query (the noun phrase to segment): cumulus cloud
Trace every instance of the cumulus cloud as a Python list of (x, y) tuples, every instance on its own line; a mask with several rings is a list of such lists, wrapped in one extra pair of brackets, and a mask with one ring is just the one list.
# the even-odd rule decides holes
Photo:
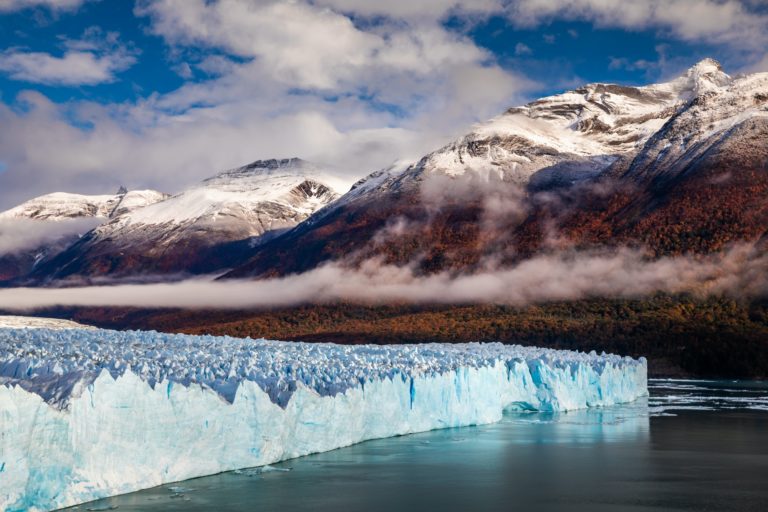
[[(4, 129), (0, 150), (7, 169), (0, 177), (0, 208), (12, 206), (19, 200), (59, 189), (100, 193), (124, 183), (133, 188), (149, 187), (175, 192), (213, 173), (261, 158), (300, 156), (335, 169), (351, 181), (399, 159), (413, 160), (464, 132), (467, 126), (521, 102), (537, 84), (499, 65), (494, 55), (444, 20), (472, 21), (494, 15), (507, 16), (515, 25), (544, 25), (555, 19), (591, 21), (599, 25), (633, 29), (659, 27), (680, 38), (734, 41), (733, 32), (748, 42), (768, 24), (748, 3), (708, 0), (678, 0), (625, 3), (617, 0), (570, 0), (472, 1), (440, 0), (373, 2), (354, 0), (275, 1), (139, 0), (134, 11), (148, 30), (168, 43), (169, 68), (190, 80), (169, 93), (148, 93), (138, 101), (113, 104), (81, 101), (59, 104), (31, 91), (0, 102), (0, 120)], [(68, 41), (57, 55), (16, 48), (0, 53), (0, 69), (19, 79), (38, 83), (87, 84), (109, 82), (137, 58), (131, 48), (121, 53), (116, 46), (95, 47)], [(26, 5), (77, 6), (76, 0), (0, 0), (3, 7)], [(635, 61), (615, 65), (638, 66)]]
[(649, 261), (639, 251), (623, 250), (611, 254), (565, 253), (535, 257), (509, 269), (493, 269), (470, 275), (457, 276), (447, 273), (425, 276), (416, 275), (411, 268), (381, 265), (370, 260), (357, 269), (351, 269), (332, 264), (298, 275), (258, 281), (221, 281), (194, 280), (168, 284), (142, 284), (54, 289), (0, 289), (0, 309), (25, 310), (59, 305), (80, 306), (111, 306), (205, 308), (227, 309), (284, 306), (306, 303), (349, 301), (368, 303), (488, 303), (520, 305), (553, 300), (572, 300), (595, 296), (625, 298), (638, 297), (657, 292), (679, 293), (686, 292), (702, 295), (764, 296), (768, 291), (768, 257), (749, 246), (740, 246), (722, 254), (698, 258), (665, 258)]
[(48, 246), (62, 239), (72, 237), (83, 234), (100, 224), (101, 220), (92, 218), (86, 219), (72, 219), (59, 222), (41, 221), (21, 218), (0, 220), (0, 255), (17, 253), (22, 251), (31, 250), (44, 246)]
[[(153, 32), (175, 45), (193, 45), (223, 49), (234, 55), (258, 60), (259, 70), (271, 78), (299, 88), (333, 89), (340, 87), (374, 87), (383, 75), (391, 73), (414, 73), (425, 77), (446, 68), (470, 64), (482, 67), (493, 60), (492, 55), (458, 33), (449, 32), (437, 23), (425, 22), (416, 25), (380, 22), (366, 29), (358, 28), (348, 16), (316, 5), (300, 2), (265, 2), (251, 3), (234, 0), (207, 2), (200, 0), (156, 0), (139, 2), (136, 13), (151, 18)], [(374, 13), (380, 9), (375, 8), (367, 12)]]
[(84, 101), (58, 105), (38, 93), (24, 92), (13, 102), (0, 106), (0, 123), (9, 128), (0, 140), (0, 152), (9, 169), (0, 177), (0, 207), (11, 207), (18, 199), (62, 189), (98, 193), (123, 183), (132, 188), (150, 187), (175, 192), (216, 172), (260, 158), (301, 157), (327, 166), (351, 182), (398, 159), (415, 159), (464, 131), (469, 124), (489, 117), (516, 103), (533, 82), (499, 66), (493, 55), (460, 33), (447, 29), (432, 19), (388, 21), (357, 26), (347, 14), (313, 2), (219, 2), (158, 0), (138, 2), (136, 13), (148, 21), (150, 30), (164, 38), (182, 63), (206, 79), (188, 83), (166, 94), (153, 94), (134, 103), (104, 104)]
[(140, 16), (151, 16), (153, 31), (174, 44), (210, 46), (220, 48), (239, 56), (258, 58), (271, 76), (298, 87), (332, 88), (356, 68), (366, 65), (373, 56), (378, 44), (377, 36), (356, 29), (350, 19), (327, 10), (318, 9), (308, 4), (290, 2), (263, 2), (253, 3), (230, 0), (207, 2), (200, 0), (164, 0), (140, 3), (136, 10)]
[(55, 11), (74, 10), (84, 3), (85, 0), (0, 0), (0, 12), (9, 12), (32, 7), (45, 7)]

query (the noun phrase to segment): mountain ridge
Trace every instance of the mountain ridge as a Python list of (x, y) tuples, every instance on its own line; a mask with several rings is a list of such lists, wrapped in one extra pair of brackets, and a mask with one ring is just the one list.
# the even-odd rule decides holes
[(768, 216), (768, 73), (731, 77), (712, 59), (703, 59), (675, 80), (637, 87), (596, 82), (510, 109), (414, 162), (399, 162), (360, 179), (342, 196), (334, 189), (332, 172), (298, 158), (262, 160), (222, 172), (164, 200), (115, 216), (30, 272), (25, 283), (89, 282), (94, 279), (173, 279), (189, 275), (225, 272), (223, 278), (271, 277), (303, 272), (332, 261), (351, 268), (371, 259), (387, 264), (413, 267), (417, 273), (468, 272), (491, 265), (509, 266), (539, 253), (566, 250), (614, 250), (622, 245), (645, 250), (653, 257), (709, 253), (727, 248), (729, 244), (768, 239), (765, 229)]
[(83, 278), (141, 278), (152, 274), (156, 280), (165, 276), (175, 279), (185, 275), (211, 273), (226, 267), (244, 251), (248, 251), (263, 238), (293, 226), (338, 197), (338, 192), (321, 182), (326, 174), (322, 169), (302, 160), (295, 158), (279, 160), (261, 160), (238, 168), (226, 170), (160, 202), (119, 215), (88, 233), (69, 248), (33, 270), (29, 277), (31, 281), (60, 280), (64, 279), (76, 282)]
[[(492, 262), (508, 266), (542, 251), (645, 245), (656, 256), (709, 252), (725, 248), (731, 242), (756, 240), (765, 235), (767, 166), (768, 73), (729, 77), (715, 60), (705, 59), (671, 82), (640, 87), (593, 84), (512, 109), (404, 169), (386, 169), (373, 174), (317, 217), (259, 248), (250, 261), (227, 274), (224, 278), (269, 277), (302, 272), (334, 260), (353, 266), (371, 257), (387, 264), (415, 266), (418, 272), (469, 271)], [(552, 138), (565, 142), (556, 148), (547, 142)], [(702, 212), (702, 204), (710, 204), (710, 211)], [(574, 141), (588, 140), (573, 149)]]

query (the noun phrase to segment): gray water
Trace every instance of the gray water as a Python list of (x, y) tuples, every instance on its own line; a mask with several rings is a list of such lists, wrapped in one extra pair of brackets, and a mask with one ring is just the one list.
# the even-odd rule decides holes
[(524, 413), (507, 414), (499, 424), (452, 429), (368, 442), (263, 468), (219, 474), (81, 505), (80, 510), (163, 511), (442, 511), (656, 511), (768, 511), (768, 382), (652, 381), (649, 385), (651, 397), (626, 406), (558, 414)]

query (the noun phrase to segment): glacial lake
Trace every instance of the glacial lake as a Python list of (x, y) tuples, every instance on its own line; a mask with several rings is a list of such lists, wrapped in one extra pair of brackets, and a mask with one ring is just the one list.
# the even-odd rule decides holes
[(509, 413), (497, 424), (443, 430), (374, 441), (261, 468), (226, 473), (163, 486), (73, 507), (78, 510), (165, 511), (311, 511), (315, 512), (420, 511), (607, 511), (768, 511), (768, 382), (652, 380), (649, 384), (650, 397), (626, 406), (556, 414)]

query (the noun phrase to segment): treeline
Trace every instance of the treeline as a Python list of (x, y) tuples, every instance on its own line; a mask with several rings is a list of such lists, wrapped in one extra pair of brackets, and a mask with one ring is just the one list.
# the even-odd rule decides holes
[(216, 311), (146, 310), (101, 308), (48, 310), (39, 314), (70, 318), (85, 323), (119, 329), (133, 328), (197, 334), (210, 334), (316, 342), (332, 342), (348, 344), (495, 341), (588, 351), (593, 350), (648, 357), (651, 375), (768, 379), (768, 301), (743, 302), (722, 298), (698, 299), (687, 296), (658, 296), (640, 300), (616, 300), (598, 299), (518, 307), (498, 305), (428, 306), (401, 305), (373, 306), (354, 304), (313, 305), (257, 311)]

